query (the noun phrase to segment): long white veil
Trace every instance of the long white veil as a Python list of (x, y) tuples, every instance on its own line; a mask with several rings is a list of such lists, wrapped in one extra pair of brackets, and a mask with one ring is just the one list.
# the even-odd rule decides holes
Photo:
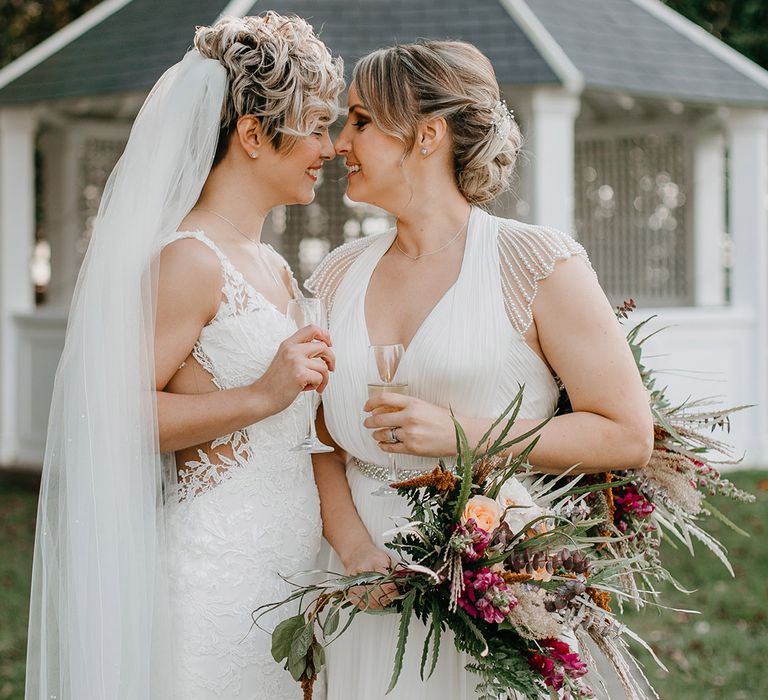
[[(158, 440), (154, 391), (154, 321), (158, 255), (163, 239), (173, 232), (197, 200), (213, 161), (227, 80), (225, 67), (193, 50), (159, 79), (137, 117), (125, 151), (108, 180), (90, 245), (74, 294), (63, 353), (57, 372), (51, 407), (35, 543), (26, 682), (26, 700), (166, 700), (171, 697), (170, 674), (171, 655), (164, 565), (163, 472)], [(176, 474), (169, 468), (164, 481), (171, 488)]]

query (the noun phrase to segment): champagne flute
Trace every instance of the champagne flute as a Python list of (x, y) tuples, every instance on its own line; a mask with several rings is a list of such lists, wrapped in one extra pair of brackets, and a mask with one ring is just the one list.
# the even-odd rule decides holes
[[(369, 347), (367, 376), (368, 398), (373, 398), (385, 393), (407, 394), (408, 384), (400, 365), (404, 352), (403, 344), (394, 344), (392, 345), (374, 345)], [(397, 494), (388, 484), (400, 481), (394, 452), (388, 454), (389, 481), (371, 493), (372, 495), (383, 496), (390, 496)], [(397, 412), (399, 408), (385, 407), (379, 410), (383, 412)]]
[[(322, 300), (314, 298), (298, 298), (289, 300), (286, 315), (295, 323), (297, 328), (302, 328), (308, 325), (314, 325), (324, 330), (328, 329), (326, 308)], [(306, 434), (302, 441), (290, 450), (294, 452), (320, 453), (333, 452), (334, 448), (323, 443), (317, 438), (315, 427), (315, 420), (314, 399), (310, 392), (304, 390), (303, 395), (308, 421), (308, 426)]]

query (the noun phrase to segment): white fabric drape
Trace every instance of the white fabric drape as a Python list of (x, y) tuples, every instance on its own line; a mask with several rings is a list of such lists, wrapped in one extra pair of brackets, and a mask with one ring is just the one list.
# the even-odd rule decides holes
[[(457, 415), (492, 418), (499, 415), (518, 391), (518, 382), (526, 385), (521, 418), (543, 418), (551, 414), (557, 399), (557, 387), (548, 369), (511, 324), (505, 310), (499, 268), (498, 232), (499, 220), (477, 207), (471, 213), (464, 257), (458, 278), (434, 308), (418, 330), (405, 354), (402, 367), (409, 382), (408, 393), (437, 405), (452, 408)], [(335, 293), (330, 322), (330, 330), (337, 358), (336, 371), (324, 394), (325, 418), (331, 435), (350, 454), (370, 463), (385, 464), (386, 458), (362, 423), (365, 417), (362, 408), (367, 398), (366, 370), (368, 338), (364, 312), (365, 291), (371, 276), (380, 259), (393, 243), (395, 232), (391, 231), (376, 238), (362, 251), (346, 272)], [(401, 456), (397, 463), (407, 469), (433, 469), (435, 459)]]
[[(54, 386), (39, 506), (33, 572), (26, 683), (26, 700), (158, 700), (171, 697), (168, 669), (171, 663), (164, 564), (163, 480), (154, 395), (154, 324), (157, 257), (162, 240), (174, 231), (197, 199), (213, 162), (227, 75), (222, 65), (192, 51), (164, 74), (152, 90), (134, 124), (126, 150), (108, 180), (91, 241), (74, 294), (65, 343)], [(173, 488), (174, 472), (167, 469), (168, 488)]]

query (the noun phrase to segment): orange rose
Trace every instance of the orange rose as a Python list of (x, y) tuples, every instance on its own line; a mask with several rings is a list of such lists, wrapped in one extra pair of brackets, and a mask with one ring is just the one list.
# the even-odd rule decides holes
[(487, 497), (478, 495), (471, 498), (466, 505), (461, 520), (463, 525), (470, 519), (474, 519), (478, 527), (489, 533), (494, 531), (499, 526), (502, 512), (501, 508), (495, 500)]

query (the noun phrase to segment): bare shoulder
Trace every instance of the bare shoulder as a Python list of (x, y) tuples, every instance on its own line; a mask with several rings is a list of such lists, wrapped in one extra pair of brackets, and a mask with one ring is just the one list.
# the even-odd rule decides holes
[(210, 318), (215, 315), (220, 300), (223, 283), (221, 264), (215, 252), (203, 242), (194, 238), (183, 238), (173, 241), (164, 247), (160, 256), (158, 295), (160, 310), (167, 304), (172, 304), (178, 312), (189, 311)]

